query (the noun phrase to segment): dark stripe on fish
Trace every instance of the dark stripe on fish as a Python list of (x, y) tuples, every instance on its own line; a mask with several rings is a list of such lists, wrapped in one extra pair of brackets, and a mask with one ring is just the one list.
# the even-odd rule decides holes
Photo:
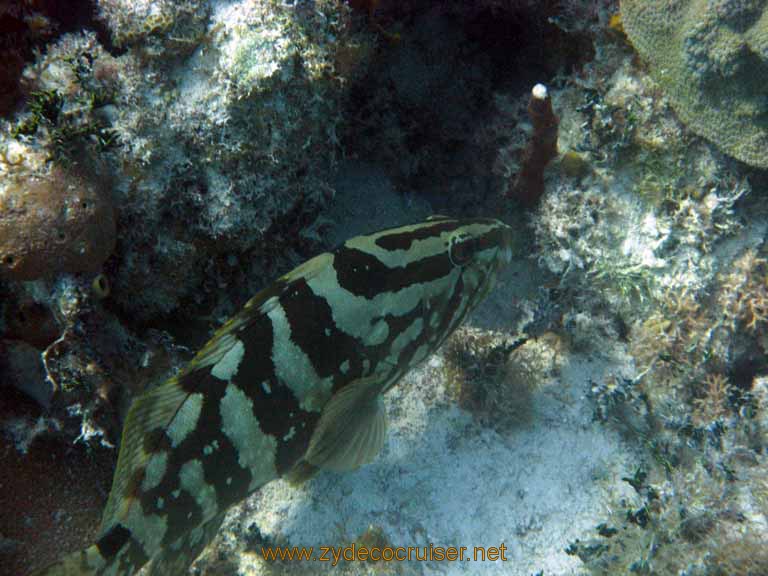
[(167, 452), (171, 450), (171, 444), (166, 434), (166, 427), (162, 426), (148, 431), (143, 440), (143, 449), (145, 453), (152, 454), (163, 451)]
[(150, 560), (140, 543), (133, 537), (131, 537), (128, 542), (126, 552), (119, 555), (119, 567), (118, 574), (133, 574), (135, 566), (141, 566)]
[(318, 376), (325, 378), (336, 375), (340, 376), (340, 366), (345, 360), (350, 362), (350, 370), (343, 376), (344, 380), (357, 379), (362, 373), (362, 361), (365, 348), (359, 340), (338, 329), (335, 324), (331, 307), (326, 299), (315, 294), (304, 279), (297, 280), (281, 302), (290, 328), (292, 342), (303, 350), (310, 359)]
[(451, 333), (462, 321), (468, 310), (468, 306), (458, 314), (455, 313), (460, 308), (462, 300), (462, 296), (464, 289), (464, 283), (462, 277), (460, 276), (450, 296), (446, 309), (454, 311), (454, 314), (443, 314), (438, 329), (433, 333), (441, 336), (432, 349), (437, 349)]
[(343, 246), (336, 253), (333, 262), (339, 285), (345, 290), (353, 294), (370, 300), (381, 294), (389, 292), (395, 293), (410, 286), (435, 281), (449, 274), (453, 267), (447, 252), (408, 262), (405, 266), (390, 268), (373, 255), (356, 249)]
[(131, 537), (131, 531), (121, 524), (116, 524), (109, 529), (105, 534), (98, 539), (96, 545), (102, 557), (109, 559), (113, 558), (128, 541)]
[(433, 226), (422, 226), (412, 230), (400, 232), (393, 232), (389, 234), (379, 236), (375, 240), (376, 245), (386, 250), (406, 250), (410, 249), (413, 242), (430, 238), (445, 232), (453, 231), (463, 224), (458, 221), (453, 220), (446, 222), (437, 221)]
[[(255, 414), (262, 432), (275, 438), (278, 443), (278, 449), (274, 459), (278, 474), (282, 474), (289, 470), (305, 449), (315, 423), (319, 418), (319, 414), (306, 412), (300, 408), (299, 402), (292, 390), (285, 384), (277, 380), (271, 353), (274, 339), (273, 326), (267, 315), (259, 315), (236, 335), (247, 348), (232, 381), (252, 400)], [(292, 426), (295, 433), (287, 440), (282, 440), (289, 435)], [(268, 394), (263, 386), (264, 381), (270, 389)], [(288, 292), (280, 299), (288, 297)]]

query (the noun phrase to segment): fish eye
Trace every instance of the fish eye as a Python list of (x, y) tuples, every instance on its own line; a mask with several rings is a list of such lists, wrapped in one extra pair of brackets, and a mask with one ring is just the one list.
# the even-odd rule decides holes
[(460, 232), (450, 237), (448, 254), (452, 263), (457, 266), (462, 266), (466, 264), (472, 259), (478, 248), (478, 241), (473, 237)]

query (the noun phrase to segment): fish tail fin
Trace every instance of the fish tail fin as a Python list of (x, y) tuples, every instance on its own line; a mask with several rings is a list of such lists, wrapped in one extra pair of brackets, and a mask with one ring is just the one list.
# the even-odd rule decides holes
[(99, 569), (105, 567), (105, 561), (96, 544), (87, 548), (67, 555), (48, 565), (29, 574), (29, 576), (97, 576)]
[(225, 516), (225, 511), (221, 511), (201, 526), (188, 532), (178, 539), (175, 543), (164, 549), (153, 559), (150, 565), (148, 576), (162, 576), (187, 574), (188, 569), (206, 546), (211, 542), (218, 532)]

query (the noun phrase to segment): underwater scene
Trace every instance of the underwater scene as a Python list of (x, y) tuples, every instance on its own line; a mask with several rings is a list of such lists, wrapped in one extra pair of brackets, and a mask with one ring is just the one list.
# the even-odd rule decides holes
[(0, 576), (480, 576), (768, 576), (768, 0), (0, 0)]

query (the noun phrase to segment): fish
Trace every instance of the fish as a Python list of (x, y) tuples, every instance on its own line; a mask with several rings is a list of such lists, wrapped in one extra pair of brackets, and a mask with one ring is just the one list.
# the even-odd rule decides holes
[(351, 238), (333, 250), (313, 257), (260, 291), (228, 320), (179, 373), (134, 399), (124, 423), (116, 470), (96, 541), (86, 549), (71, 554), (32, 574), (36, 576), (130, 576), (146, 565), (150, 576), (184, 573), (218, 531), (227, 510), (269, 482), (283, 477), (298, 485), (323, 469), (343, 473), (373, 461), (385, 443), (386, 420), (381, 397), (409, 371), (429, 357), (495, 286), (500, 269), (513, 259), (513, 230), (499, 220), (487, 218), (462, 219), (434, 215), (425, 221)]

